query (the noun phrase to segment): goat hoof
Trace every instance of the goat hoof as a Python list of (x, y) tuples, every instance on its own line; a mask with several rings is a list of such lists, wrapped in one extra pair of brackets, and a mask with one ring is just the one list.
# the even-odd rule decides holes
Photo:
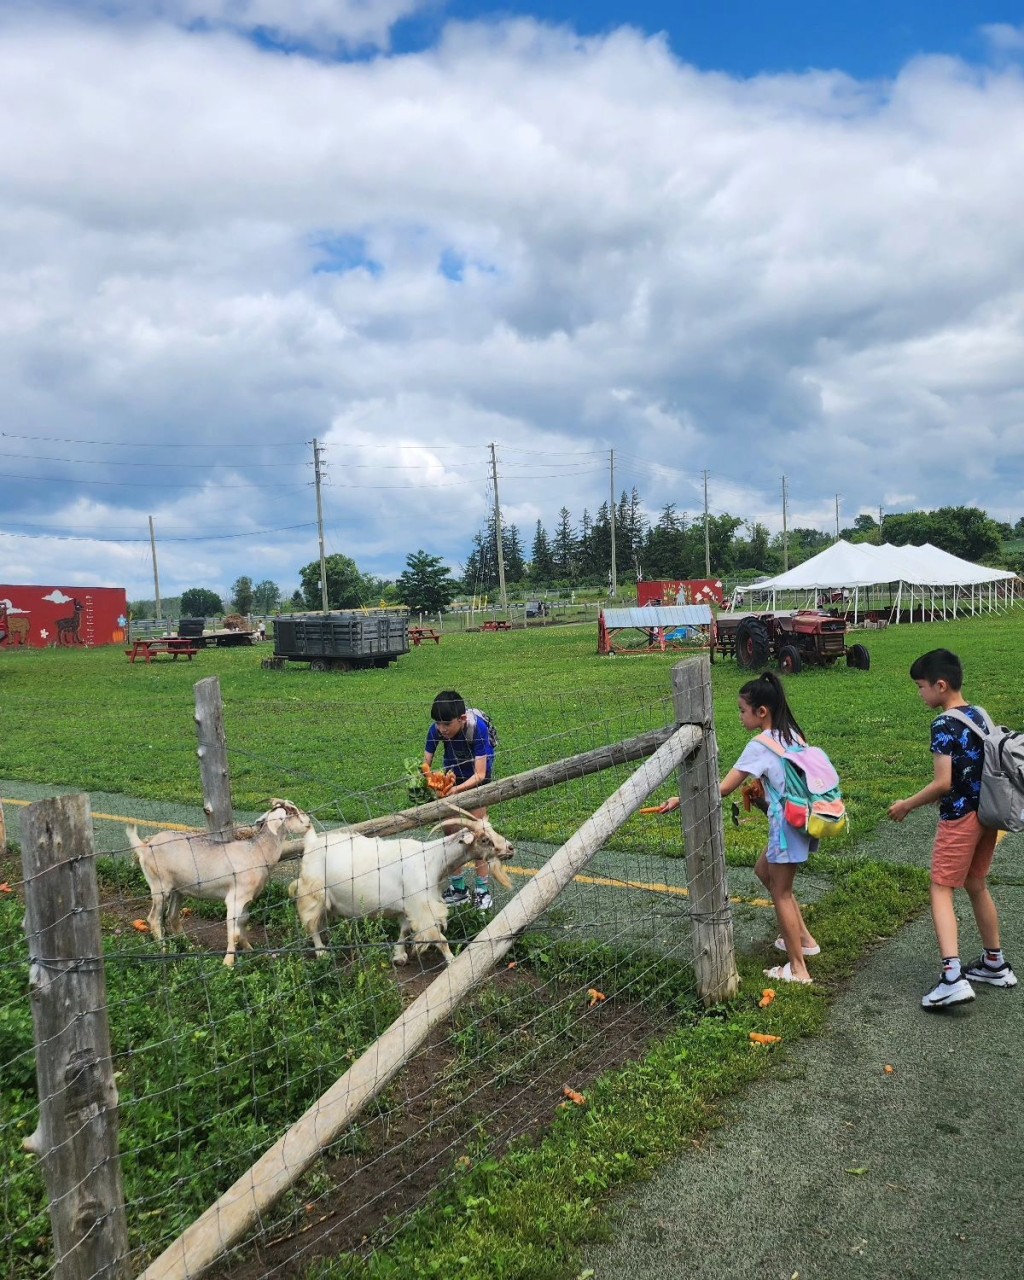
[(393, 965), (402, 966), (406, 965), (408, 961), (408, 955), (404, 952), (396, 952), (393, 956)]

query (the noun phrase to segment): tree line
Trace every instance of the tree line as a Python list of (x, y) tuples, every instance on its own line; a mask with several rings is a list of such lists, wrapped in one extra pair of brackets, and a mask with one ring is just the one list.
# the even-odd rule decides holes
[[(506, 586), (517, 596), (537, 591), (608, 588), (612, 575), (612, 527), (614, 523), (615, 573), (618, 583), (647, 579), (689, 579), (709, 576), (742, 582), (777, 573), (819, 553), (835, 541), (834, 533), (799, 527), (772, 535), (764, 524), (727, 514), (690, 516), (667, 503), (653, 523), (646, 518), (638, 490), (634, 486), (612, 509), (606, 501), (593, 516), (585, 509), (577, 522), (563, 505), (550, 532), (538, 519), (528, 548), (517, 525), (501, 523), (501, 556)], [(325, 558), (328, 608), (341, 609), (395, 603), (417, 612), (442, 612), (461, 594), (493, 597), (499, 585), (498, 533), (493, 515), (474, 536), (461, 575), (452, 572), (442, 558), (421, 549), (406, 555), (406, 568), (396, 581), (362, 573), (352, 559), (339, 553)], [(1024, 573), (1024, 545), (1015, 549), (1013, 540), (1024, 542), (1024, 516), (1014, 524), (995, 521), (979, 508), (961, 506), (914, 512), (859, 516), (839, 534), (845, 541), (900, 545), (930, 543), (964, 559)], [(190, 588), (176, 601), (165, 601), (164, 615), (211, 616), (225, 612), (267, 615), (283, 610), (322, 608), (320, 563), (317, 559), (299, 569), (300, 585), (286, 602), (277, 584), (242, 576), (235, 581), (229, 602), (205, 588)], [(132, 602), (133, 616), (145, 617), (153, 602)]]

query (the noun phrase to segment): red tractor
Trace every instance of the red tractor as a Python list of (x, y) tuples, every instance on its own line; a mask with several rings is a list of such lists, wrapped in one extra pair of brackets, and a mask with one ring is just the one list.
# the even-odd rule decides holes
[(844, 657), (849, 667), (868, 671), (871, 657), (866, 647), (858, 643), (846, 646), (846, 620), (818, 610), (798, 610), (759, 614), (718, 614), (712, 639), (712, 651), (734, 657), (741, 668), (751, 670), (762, 668), (773, 658), (784, 672), (796, 674), (807, 664), (831, 666)]

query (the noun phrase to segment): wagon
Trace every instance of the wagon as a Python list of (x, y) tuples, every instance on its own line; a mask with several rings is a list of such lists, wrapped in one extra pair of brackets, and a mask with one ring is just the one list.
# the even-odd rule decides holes
[(866, 647), (858, 643), (848, 646), (846, 642), (847, 626), (845, 619), (819, 610), (792, 610), (759, 614), (719, 612), (715, 622), (712, 649), (725, 656), (734, 656), (740, 668), (753, 670), (764, 666), (774, 658), (783, 671), (796, 675), (806, 664), (832, 666), (843, 657), (851, 668), (869, 670), (870, 656)]
[(407, 613), (390, 610), (360, 610), (279, 616), (274, 619), (274, 656), (261, 663), (266, 668), (283, 669), (289, 661), (307, 661), (311, 672), (340, 671), (386, 667), (408, 652), (410, 645)]

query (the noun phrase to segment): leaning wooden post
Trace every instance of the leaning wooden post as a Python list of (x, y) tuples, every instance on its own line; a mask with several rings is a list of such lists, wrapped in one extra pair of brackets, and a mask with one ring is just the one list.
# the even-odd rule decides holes
[(223, 721), (223, 708), (219, 680), (216, 676), (203, 679), (195, 684), (195, 718), (199, 743), (197, 752), (200, 764), (204, 801), (203, 807), (210, 833), (228, 838), (233, 835), (234, 827), (226, 742)]
[(707, 1005), (735, 996), (739, 986), (729, 899), (721, 798), (719, 791), (719, 766), (709, 659), (703, 656), (679, 662), (673, 669), (673, 694), (678, 724), (698, 725), (703, 732), (697, 749), (682, 762), (679, 773), (680, 810), (690, 894), (695, 970), (699, 995)]
[(22, 825), (26, 910), (25, 925), (30, 957), (29, 983), (33, 1013), (40, 1123), (22, 1147), (40, 1158), (49, 1197), (57, 1280), (119, 1280), (127, 1275), (128, 1242), (118, 1145), (117, 1096), (112, 1064), (89, 796), (75, 795), (40, 801), (28, 807)]
[(0, 802), (0, 854), (7, 853), (7, 837), (4, 813), (2, 802)]

